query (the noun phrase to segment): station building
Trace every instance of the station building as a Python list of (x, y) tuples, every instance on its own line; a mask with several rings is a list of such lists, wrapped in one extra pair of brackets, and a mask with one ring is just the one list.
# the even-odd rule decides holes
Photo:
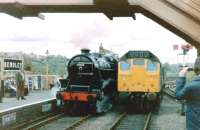
[[(7, 97), (11, 96), (10, 90), (8, 92), (8, 89), (11, 89), (15, 91), (16, 91), (16, 85), (15, 76), (17, 72), (24, 69), (23, 67), (24, 61), (22, 56), (18, 55), (12, 56), (8, 56), (0, 54), (1, 55), (0, 60), (0, 80), (2, 81), (0, 89), (2, 96), (6, 96)], [(40, 90), (49, 90), (54, 84), (58, 77), (57, 75), (43, 75), (37, 74), (31, 71), (26, 71), (25, 69), (25, 90), (26, 88), (29, 93), (29, 91)]]

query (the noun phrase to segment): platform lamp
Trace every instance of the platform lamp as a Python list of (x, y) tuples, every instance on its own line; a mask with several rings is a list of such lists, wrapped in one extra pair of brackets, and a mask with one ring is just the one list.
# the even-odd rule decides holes
[(193, 47), (189, 44), (185, 44), (181, 46), (183, 58), (183, 67), (186, 66), (186, 56), (190, 49), (191, 50)]
[[(178, 57), (179, 55), (183, 56), (182, 63), (183, 64), (178, 67), (185, 67), (186, 65), (186, 55), (188, 54), (189, 50), (193, 49), (192, 45), (188, 44), (184, 44), (180, 46), (182, 47), (181, 48), (182, 52), (178, 54), (177, 55), (177, 64), (178, 62)], [(173, 45), (173, 50), (179, 50), (179, 45)]]

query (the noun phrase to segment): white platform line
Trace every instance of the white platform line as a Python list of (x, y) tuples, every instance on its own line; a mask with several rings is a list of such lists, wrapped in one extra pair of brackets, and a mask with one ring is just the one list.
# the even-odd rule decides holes
[(34, 105), (46, 102), (57, 99), (55, 98), (52, 98), (48, 99), (36, 102), (31, 103), (18, 106), (10, 108), (4, 110), (0, 110), (0, 115), (3, 113), (15, 110), (16, 109), (18, 109), (26, 107), (33, 105)]

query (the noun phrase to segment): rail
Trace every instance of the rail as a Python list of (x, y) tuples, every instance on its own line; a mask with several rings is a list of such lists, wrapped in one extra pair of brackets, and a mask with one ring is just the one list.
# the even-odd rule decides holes
[(60, 118), (64, 116), (64, 113), (59, 113), (57, 114), (48, 116), (47, 115), (45, 119), (45, 117), (43, 118), (38, 119), (35, 121), (28, 124), (25, 124), (27, 125), (22, 127), (24, 127), (23, 130), (33, 130), (42, 126), (45, 124), (46, 124), (52, 121)]
[(110, 129), (108, 130), (114, 130), (121, 121), (127, 114), (125, 111), (124, 113), (122, 113), (118, 119), (112, 124)]
[(176, 98), (175, 93), (175, 92), (168, 89), (164, 89), (163, 92), (169, 96), (174, 99)]
[(147, 117), (143, 130), (148, 130), (149, 125), (151, 120), (152, 113), (150, 112)]
[[(129, 124), (125, 124), (125, 126), (124, 128), (128, 129), (132, 129), (134, 126), (136, 130), (137, 127), (141, 127), (139, 128), (143, 130), (148, 130), (149, 125), (151, 120), (152, 113), (150, 111), (150, 114), (149, 112), (147, 116), (144, 120), (144, 126), (141, 126), (141, 123), (140, 125), (136, 124), (138, 125), (135, 124), (135, 126), (132, 124), (127, 123)], [(124, 123), (123, 125), (122, 121), (125, 120), (125, 122), (130, 121), (129, 122), (131, 121), (129, 120), (130, 118), (128, 118), (127, 117), (127, 121), (126, 120), (126, 119), (123, 119), (128, 115), (125, 111), (124, 113), (123, 113), (119, 116), (120, 117), (115, 120), (117, 121), (114, 121), (114, 122), (109, 129), (109, 130), (113, 130), (118, 129), (118, 125), (120, 129), (120, 125), (122, 125), (123, 127)], [(136, 118), (135, 116), (137, 115), (135, 115), (132, 117), (131, 118)], [(144, 117), (146, 115), (145, 113)]]
[(70, 130), (74, 129), (79, 126), (84, 122), (90, 118), (92, 117), (92, 115), (88, 115), (84, 117), (74, 123), (65, 129), (66, 130)]

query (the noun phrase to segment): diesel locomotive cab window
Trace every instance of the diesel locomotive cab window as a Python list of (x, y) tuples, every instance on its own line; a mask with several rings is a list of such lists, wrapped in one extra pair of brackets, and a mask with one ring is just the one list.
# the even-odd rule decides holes
[(144, 64), (144, 59), (133, 59), (133, 65), (143, 66)]
[(131, 66), (129, 62), (127, 61), (121, 61), (120, 64), (120, 69), (123, 70), (129, 70)]
[(150, 60), (148, 60), (147, 65), (147, 71), (153, 72), (157, 71), (157, 62), (154, 62)]

